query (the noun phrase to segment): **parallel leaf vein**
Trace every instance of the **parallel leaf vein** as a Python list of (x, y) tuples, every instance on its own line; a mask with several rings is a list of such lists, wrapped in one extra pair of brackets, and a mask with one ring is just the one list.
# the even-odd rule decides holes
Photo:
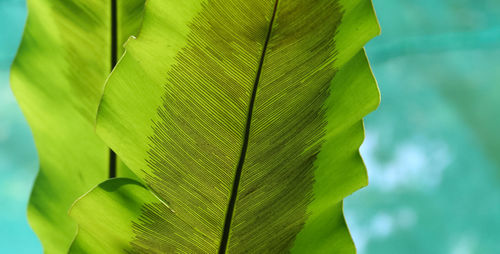
[(276, 0), (274, 6), (265, 41), (263, 47), (253, 87), (252, 94), (250, 100), (246, 122), (244, 137), (241, 152), (235, 174), (233, 182), (232, 190), (227, 210), (225, 219), (223, 232), (219, 250), (219, 254), (223, 254), (226, 252), (229, 236), (230, 229), (236, 201), (241, 175), (242, 170), (245, 159), (249, 141), (250, 129), (252, 116), (257, 90), (268, 45), (271, 36), (273, 25), (275, 18), (279, 1), (280, 0)]

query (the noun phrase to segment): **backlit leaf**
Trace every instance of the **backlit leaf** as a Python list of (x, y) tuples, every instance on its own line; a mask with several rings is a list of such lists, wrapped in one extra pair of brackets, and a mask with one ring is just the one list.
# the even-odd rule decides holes
[[(140, 25), (144, 1), (118, 1), (116, 11), (118, 18), (115, 40), (112, 39), (112, 16), (111, 1), (89, 0), (56, 1), (50, 0), (29, 0), (28, 5), (29, 14), (23, 38), (19, 51), (12, 67), (11, 78), (12, 88), (33, 132), (40, 162), (40, 169), (31, 196), (28, 211), (29, 222), (39, 237), (46, 253), (66, 253), (76, 233), (76, 225), (67, 215), (70, 206), (76, 199), (97, 184), (108, 178), (109, 170), (109, 149), (95, 134), (95, 116), (106, 78), (111, 71), (113, 50), (118, 51), (128, 35), (137, 31)], [(125, 168), (119, 166), (120, 176)]]
[[(127, 43), (127, 51), (108, 81), (98, 112), (97, 132), (145, 184), (144, 188), (125, 179), (115, 179), (101, 184), (75, 204), (72, 215), (81, 227), (72, 249), (75, 254), (90, 250), (108, 253), (208, 253), (241, 252), (264, 253), (354, 253), (355, 249), (344, 222), (342, 211), (342, 199), (367, 183), (366, 173), (358, 149), (363, 139), (362, 117), (377, 107), (379, 95), (362, 46), (380, 31), (369, 0), (316, 0), (312, 1), (280, 0), (243, 1), (203, 0), (168, 1), (150, 0), (146, 5), (143, 28), (137, 39)], [(119, 202), (133, 192), (128, 202)], [(118, 244), (109, 244), (108, 239), (115, 239)], [(99, 217), (89, 211), (98, 211)]]

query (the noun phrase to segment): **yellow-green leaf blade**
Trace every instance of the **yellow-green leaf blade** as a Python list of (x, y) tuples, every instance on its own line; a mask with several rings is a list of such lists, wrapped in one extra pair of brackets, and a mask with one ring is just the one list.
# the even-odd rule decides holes
[[(291, 251), (354, 251), (342, 214), (342, 198), (366, 184), (366, 176), (358, 150), (363, 134), (361, 119), (378, 104), (378, 92), (361, 47), (379, 31), (370, 1), (287, 1), (162, 1), (151, 0), (147, 4), (143, 29), (138, 39), (129, 42), (126, 53), (108, 82), (99, 111), (97, 129), (99, 134), (123, 159), (168, 209), (150, 206), (145, 200), (143, 213), (130, 221), (147, 221), (134, 226), (136, 235), (130, 240), (136, 251), (158, 253), (173, 251), (233, 252), (256, 251), (286, 252)], [(181, 234), (183, 226), (193, 230), (193, 238)], [(319, 242), (310, 240), (317, 228)], [(320, 225), (332, 225), (326, 230)], [(329, 183), (338, 183), (329, 189)]]

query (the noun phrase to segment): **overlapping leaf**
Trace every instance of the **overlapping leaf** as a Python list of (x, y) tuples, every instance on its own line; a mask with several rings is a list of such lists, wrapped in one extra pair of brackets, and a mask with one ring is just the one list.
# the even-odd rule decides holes
[[(12, 68), (11, 78), (12, 88), (33, 132), (40, 162), (40, 168), (30, 200), (28, 211), (29, 222), (39, 237), (46, 253), (66, 253), (76, 232), (76, 225), (67, 215), (70, 206), (78, 197), (100, 182), (108, 178), (109, 148), (95, 135), (95, 116), (105, 81), (112, 68), (112, 49), (120, 49), (126, 35), (138, 30), (141, 21), (143, 1), (118, 1), (117, 40), (112, 40), (112, 18), (111, 1), (85, 0), (60, 1), (44, 0), (29, 0), (28, 5), (29, 14), (22, 42), (18, 53)], [(119, 45), (112, 45), (113, 41)]]

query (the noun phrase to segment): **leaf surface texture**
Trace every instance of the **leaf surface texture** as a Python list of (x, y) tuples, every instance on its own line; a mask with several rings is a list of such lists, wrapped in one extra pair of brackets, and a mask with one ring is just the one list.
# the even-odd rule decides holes
[[(242, 252), (269, 253), (296, 252), (300, 253), (355, 252), (342, 215), (342, 199), (367, 183), (366, 173), (358, 149), (363, 139), (362, 117), (377, 107), (380, 98), (362, 46), (380, 31), (370, 1), (294, 0), (232, 1), (212, 0), (160, 1), (150, 0), (146, 5), (143, 27), (139, 36), (127, 44), (126, 53), (108, 80), (97, 117), (97, 132), (145, 184), (143, 195), (134, 197), (133, 205), (113, 206), (99, 201), (104, 192), (109, 198), (122, 195), (120, 191), (103, 191), (107, 184), (123, 186), (125, 179), (116, 179), (100, 185), (75, 204), (72, 215), (82, 228), (72, 250), (77, 254), (86, 248), (99, 249), (108, 253), (119, 253), (125, 250), (132, 253), (238, 253)], [(105, 216), (109, 223), (128, 224), (121, 238), (93, 221), (81, 210), (90, 209), (123, 210), (118, 217)], [(107, 244), (104, 236), (97, 239), (91, 235), (98, 232), (121, 239), (119, 245)], [(120, 190), (125, 190), (132, 185), (125, 184)]]

